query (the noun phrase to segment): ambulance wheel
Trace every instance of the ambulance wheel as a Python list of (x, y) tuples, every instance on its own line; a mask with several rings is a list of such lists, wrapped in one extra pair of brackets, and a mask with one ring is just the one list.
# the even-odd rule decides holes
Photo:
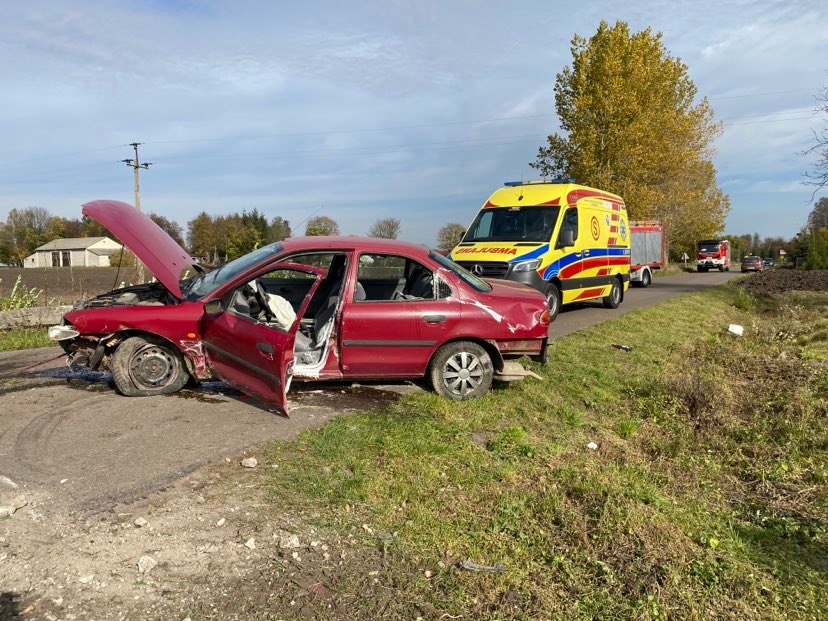
[(621, 287), (618, 279), (613, 279), (613, 281), (609, 295), (602, 299), (604, 307), (610, 309), (614, 309), (618, 308), (621, 302)]
[(644, 270), (641, 276), (640, 285), (641, 288), (647, 288), (651, 283), (651, 276), (650, 271)]
[(724, 266), (721, 266), (718, 268), (720, 272), (724, 272), (725, 270)]
[(558, 286), (554, 284), (549, 284), (546, 290), (546, 294), (549, 310), (549, 316), (550, 322), (555, 320), (555, 319), (559, 313), (561, 305), (561, 291)]

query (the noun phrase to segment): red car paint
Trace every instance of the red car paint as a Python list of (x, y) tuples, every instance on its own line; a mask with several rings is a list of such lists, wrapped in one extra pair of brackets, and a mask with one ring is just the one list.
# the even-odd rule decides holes
[[(124, 394), (165, 394), (181, 387), (166, 382), (165, 365), (183, 361), (188, 374), (197, 379), (217, 377), (284, 413), (287, 409), (286, 396), (291, 380), (413, 378), (434, 375), (433, 366), (448, 344), (481, 346), (489, 356), (495, 373), (503, 368), (504, 360), (527, 355), (538, 360), (545, 360), (549, 312), (544, 295), (527, 286), (509, 281), (483, 282), (423, 245), (374, 238), (340, 237), (292, 238), (254, 251), (206, 274), (179, 281), (181, 271), (194, 266), (189, 254), (146, 216), (124, 202), (96, 201), (84, 205), (84, 214), (102, 223), (130, 248), (159, 279), (160, 284), (126, 287), (80, 303), (65, 316), (61, 343), (74, 365), (96, 367), (116, 364), (120, 346), (130, 337), (139, 337), (149, 343), (121, 367), (122, 382), (134, 381), (144, 392)], [(297, 317), (290, 326), (278, 327), (266, 318), (266, 302), (277, 295), (289, 300)], [(293, 349), (306, 323), (320, 322), (327, 312), (330, 319), (313, 338), (313, 351)], [(250, 283), (262, 287), (263, 292), (245, 311), (244, 295)], [(461, 380), (458, 398), (463, 398), (463, 387), (475, 385), (467, 376), (481, 373), (470, 366)], [(444, 380), (449, 388), (458, 382), (448, 361)], [(419, 295), (413, 294), (417, 279), (426, 283)], [(329, 266), (312, 265), (330, 257)], [(397, 279), (395, 269), (404, 270), (405, 276)]]

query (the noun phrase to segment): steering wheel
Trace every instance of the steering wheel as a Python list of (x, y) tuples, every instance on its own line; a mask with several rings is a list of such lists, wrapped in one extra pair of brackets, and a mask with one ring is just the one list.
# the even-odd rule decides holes
[(256, 280), (255, 298), (268, 320), (272, 319), (274, 316), (267, 302), (268, 294), (264, 286), (260, 280)]

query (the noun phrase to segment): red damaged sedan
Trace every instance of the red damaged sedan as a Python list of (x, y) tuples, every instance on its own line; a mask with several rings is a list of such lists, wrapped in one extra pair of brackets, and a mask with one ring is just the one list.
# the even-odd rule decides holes
[(50, 336), (64, 347), (71, 368), (109, 368), (118, 391), (127, 396), (163, 395), (180, 390), (190, 379), (218, 378), (285, 414), (291, 380), (395, 379), (427, 377), (437, 393), (452, 400), (484, 395), (510, 358), (525, 356), (545, 360), (549, 315), (544, 295), (520, 283), (481, 280), (423, 245), (372, 238), (342, 237), (293, 238), (266, 246), (209, 271), (197, 266), (187, 252), (146, 216), (126, 203), (103, 199), (84, 204), (82, 213), (104, 225), (156, 275), (157, 282), (126, 287), (80, 302), (64, 316), (63, 324), (50, 328)]

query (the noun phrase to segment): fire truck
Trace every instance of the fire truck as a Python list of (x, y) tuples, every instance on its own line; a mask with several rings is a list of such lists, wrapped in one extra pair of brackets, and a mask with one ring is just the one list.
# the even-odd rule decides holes
[(730, 270), (731, 258), (730, 241), (722, 239), (713, 239), (698, 241), (697, 252), (697, 272), (706, 272), (711, 269), (717, 269), (722, 272)]
[(632, 285), (640, 287), (647, 287), (652, 283), (653, 271), (664, 267), (666, 263), (664, 227), (659, 221), (630, 221), (630, 246), (631, 250), (630, 281)]

